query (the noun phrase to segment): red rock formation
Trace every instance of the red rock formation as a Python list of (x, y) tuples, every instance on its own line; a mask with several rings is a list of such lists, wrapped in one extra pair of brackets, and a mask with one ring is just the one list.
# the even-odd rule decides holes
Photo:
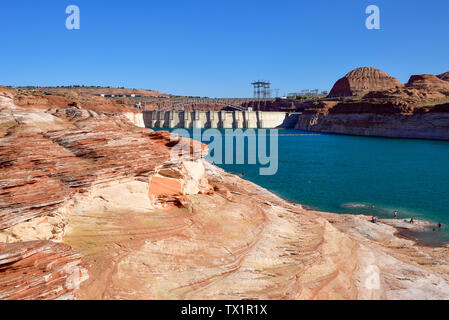
[(328, 114), (329, 110), (335, 107), (338, 103), (339, 102), (333, 101), (321, 101), (317, 102), (307, 102), (300, 105), (301, 109), (304, 109), (303, 113), (306, 114), (317, 114), (315, 113), (324, 114)]
[(449, 81), (449, 72), (448, 72), (438, 75), (438, 79), (439, 78), (445, 81)]
[(397, 87), (401, 87), (402, 85), (397, 79), (390, 76), (384, 72), (378, 69), (370, 67), (363, 67), (351, 71), (344, 77), (338, 80), (333, 87), (329, 95), (331, 97), (347, 97), (357, 95), (362, 95), (372, 91), (385, 90)]
[(151, 179), (149, 191), (149, 197), (160, 203), (165, 201), (165, 204), (170, 203), (181, 205), (182, 203), (183, 194), (182, 185), (180, 181), (176, 179), (167, 177), (152, 177)]
[[(88, 188), (128, 178), (134, 178), (146, 181), (174, 156), (178, 161), (197, 160), (207, 153), (206, 145), (187, 139), (173, 136), (166, 132), (155, 132), (135, 127), (124, 116), (99, 114), (91, 110), (85, 110), (75, 103), (70, 107), (45, 111), (17, 107), (12, 104), (13, 93), (0, 87), (0, 140), (0, 241), (20, 241), (21, 237), (30, 238), (35, 234), (38, 239), (54, 239), (57, 229), (41, 232), (37, 229), (59, 214), (58, 210), (76, 194), (85, 192)], [(80, 273), (81, 256), (72, 251), (69, 246), (50, 242), (22, 242), (15, 244), (1, 244), (0, 249), (0, 299), (35, 299), (70, 298), (73, 290), (83, 277), (75, 275), (77, 269)], [(187, 201), (182, 194), (170, 194), (172, 201), (184, 205)], [(65, 227), (57, 225), (59, 231)], [(171, 155), (171, 150), (178, 150)]]
[(445, 81), (434, 75), (428, 74), (422, 75), (412, 75), (405, 87), (409, 87), (416, 88), (422, 90), (433, 90), (441, 92), (447, 92), (449, 96), (449, 82)]
[(363, 99), (360, 101), (340, 102), (333, 106), (323, 105), (315, 109), (310, 108), (300, 117), (296, 128), (301, 130), (354, 135), (391, 137), (414, 138), (449, 140), (449, 111), (447, 103), (427, 106), (421, 106), (399, 99)]
[(310, 106), (305, 104), (304, 116), (300, 118), (296, 128), (304, 130), (333, 133), (358, 135), (415, 138), (440, 139), (449, 140), (448, 114), (446, 106), (449, 95), (449, 82), (441, 79), (447, 77), (447, 73), (439, 76), (429, 75), (413, 75), (405, 86), (401, 85), (398, 81), (381, 71), (373, 68), (361, 68), (352, 71), (336, 83), (330, 95), (342, 97), (353, 95), (364, 95), (352, 99), (348, 98), (341, 102), (337, 101), (319, 101)]
[(339, 103), (329, 110), (329, 114), (363, 114), (367, 113), (378, 114), (412, 114), (414, 110), (413, 106), (411, 106), (407, 103), (399, 100), (400, 101), (372, 101), (350, 102), (345, 102)]
[[(168, 152), (153, 147), (159, 143), (158, 135), (140, 130), (126, 130), (129, 126), (121, 128), (108, 123), (98, 124), (94, 120), (89, 124), (80, 124), (76, 127), (42, 133), (26, 132), (14, 135), (10, 129), (9, 136), (4, 138), (0, 147), (0, 179), (3, 183), (0, 187), (0, 230), (41, 215), (47, 214), (61, 205), (67, 200), (81, 187), (87, 187), (94, 183), (98, 183), (128, 175), (148, 175), (158, 165), (168, 158)], [(112, 153), (117, 157), (109, 157)], [(20, 127), (13, 129), (20, 131)]]
[[(370, 223), (362, 217), (350, 217), (306, 211), (301, 206), (286, 202), (262, 188), (200, 160), (206, 149), (201, 143), (159, 132), (136, 128), (121, 116), (101, 114), (75, 106), (47, 111), (27, 109), (13, 106), (11, 93), (0, 91), (0, 224), (0, 241), (23, 241), (16, 233), (25, 232), (27, 237), (56, 215), (63, 215), (68, 227), (59, 240), (69, 245), (45, 241), (21, 242), (14, 244), (0, 244), (0, 299), (62, 299), (74, 297), (80, 299), (398, 299), (422, 298), (447, 299), (449, 292), (449, 255), (447, 248), (425, 250), (406, 240), (394, 237), (394, 228)], [(310, 104), (310, 109), (326, 109), (327, 114), (340, 124), (344, 124), (350, 110), (369, 111), (370, 106), (341, 105), (341, 113), (329, 114), (339, 106), (335, 101)], [(365, 113), (356, 115), (353, 119), (363, 129), (374, 122), (382, 129), (382, 116)], [(163, 202), (177, 201), (183, 205), (161, 208), (150, 201), (151, 197)], [(85, 277), (82, 258), (70, 248), (83, 255), (89, 267), (89, 279), (76, 288)], [(181, 203), (189, 200), (188, 207)]]
[[(187, 143), (187, 149), (191, 151), (185, 156), (197, 159), (207, 152), (203, 145), (196, 146), (191, 140), (183, 139), (172, 141), (168, 132), (153, 132), (147, 129), (140, 129), (129, 124), (125, 119), (118, 117), (101, 117), (89, 111), (73, 107), (54, 111), (52, 115), (47, 114), (49, 123), (56, 121), (59, 126), (44, 132), (35, 132), (34, 126), (12, 125), (0, 146), (0, 211), (0, 230), (24, 221), (47, 214), (59, 207), (74, 195), (79, 189), (121, 178), (132, 176), (148, 177), (153, 174), (156, 167), (167, 161), (170, 156), (169, 148), (180, 143)], [(27, 121), (36, 113), (28, 112), (21, 121)], [(64, 119), (63, 126), (57, 120)]]
[(366, 99), (374, 99), (379, 100), (398, 101), (405, 102), (411, 104), (417, 104), (417, 102), (424, 102), (429, 101), (432, 99), (444, 99), (448, 95), (443, 92), (445, 91), (440, 92), (434, 88), (427, 86), (428, 87), (410, 86), (404, 86), (404, 87), (382, 91), (373, 91), (366, 94), (363, 98)]
[(79, 287), (80, 283), (88, 278), (87, 271), (85, 268), (82, 255), (73, 251), (69, 245), (44, 241), (35, 241), (23, 243), (7, 244), (0, 243), (0, 299), (5, 300), (30, 299), (34, 300), (39, 299), (70, 299), (74, 297), (73, 292)]

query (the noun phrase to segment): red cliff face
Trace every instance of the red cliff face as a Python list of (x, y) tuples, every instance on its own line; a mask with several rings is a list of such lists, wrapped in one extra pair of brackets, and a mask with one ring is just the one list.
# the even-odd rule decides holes
[(336, 82), (329, 95), (331, 97), (347, 97), (366, 94), (371, 91), (385, 90), (403, 86), (397, 79), (390, 76), (384, 72), (378, 69), (370, 67), (363, 67), (351, 71), (347, 75)]
[(331, 114), (364, 114), (368, 113), (377, 114), (413, 114), (414, 108), (406, 103), (407, 102), (397, 101), (390, 102), (384, 101), (362, 101), (357, 103), (351, 102), (343, 102), (338, 104), (328, 112)]

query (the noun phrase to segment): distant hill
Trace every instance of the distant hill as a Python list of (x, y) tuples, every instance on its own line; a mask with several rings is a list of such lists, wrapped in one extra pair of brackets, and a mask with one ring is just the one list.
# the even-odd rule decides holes
[(67, 87), (36, 87), (35, 90), (45, 92), (62, 94), (69, 93), (75, 93), (79, 95), (98, 95), (102, 94), (109, 95), (133, 95), (145, 97), (167, 97), (170, 95), (153, 90), (137, 89), (114, 88), (102, 87), (87, 87), (69, 86)]

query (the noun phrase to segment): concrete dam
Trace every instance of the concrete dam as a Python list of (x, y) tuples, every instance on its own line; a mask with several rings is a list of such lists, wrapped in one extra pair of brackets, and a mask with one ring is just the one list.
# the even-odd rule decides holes
[(151, 128), (193, 128), (197, 129), (210, 128), (235, 129), (260, 129), (283, 128), (294, 128), (299, 119), (300, 113), (292, 112), (275, 112), (253, 111), (177, 111), (173, 110), (169, 111), (162, 111), (157, 110), (153, 111), (142, 111), (144, 127)]

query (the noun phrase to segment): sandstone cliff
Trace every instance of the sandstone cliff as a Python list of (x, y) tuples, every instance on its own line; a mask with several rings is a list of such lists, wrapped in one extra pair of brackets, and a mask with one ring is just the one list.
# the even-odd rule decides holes
[(304, 210), (300, 205), (287, 202), (260, 187), (215, 167), (201, 159), (208, 149), (200, 143), (133, 126), (124, 116), (102, 114), (75, 106), (42, 110), (14, 106), (14, 93), (0, 90), (0, 299), (252, 299), (428, 299), (449, 298), (449, 248), (426, 248), (396, 236), (396, 229), (386, 224), (372, 224), (364, 217), (329, 214)]
[(361, 102), (337, 103), (334, 107), (330, 108), (325, 107), (306, 110), (297, 123), (296, 129), (308, 131), (354, 135), (407, 138), (417, 138), (428, 139), (449, 140), (449, 104), (442, 104), (434, 106), (431, 108), (414, 108), (406, 103), (394, 102), (365, 101)]

